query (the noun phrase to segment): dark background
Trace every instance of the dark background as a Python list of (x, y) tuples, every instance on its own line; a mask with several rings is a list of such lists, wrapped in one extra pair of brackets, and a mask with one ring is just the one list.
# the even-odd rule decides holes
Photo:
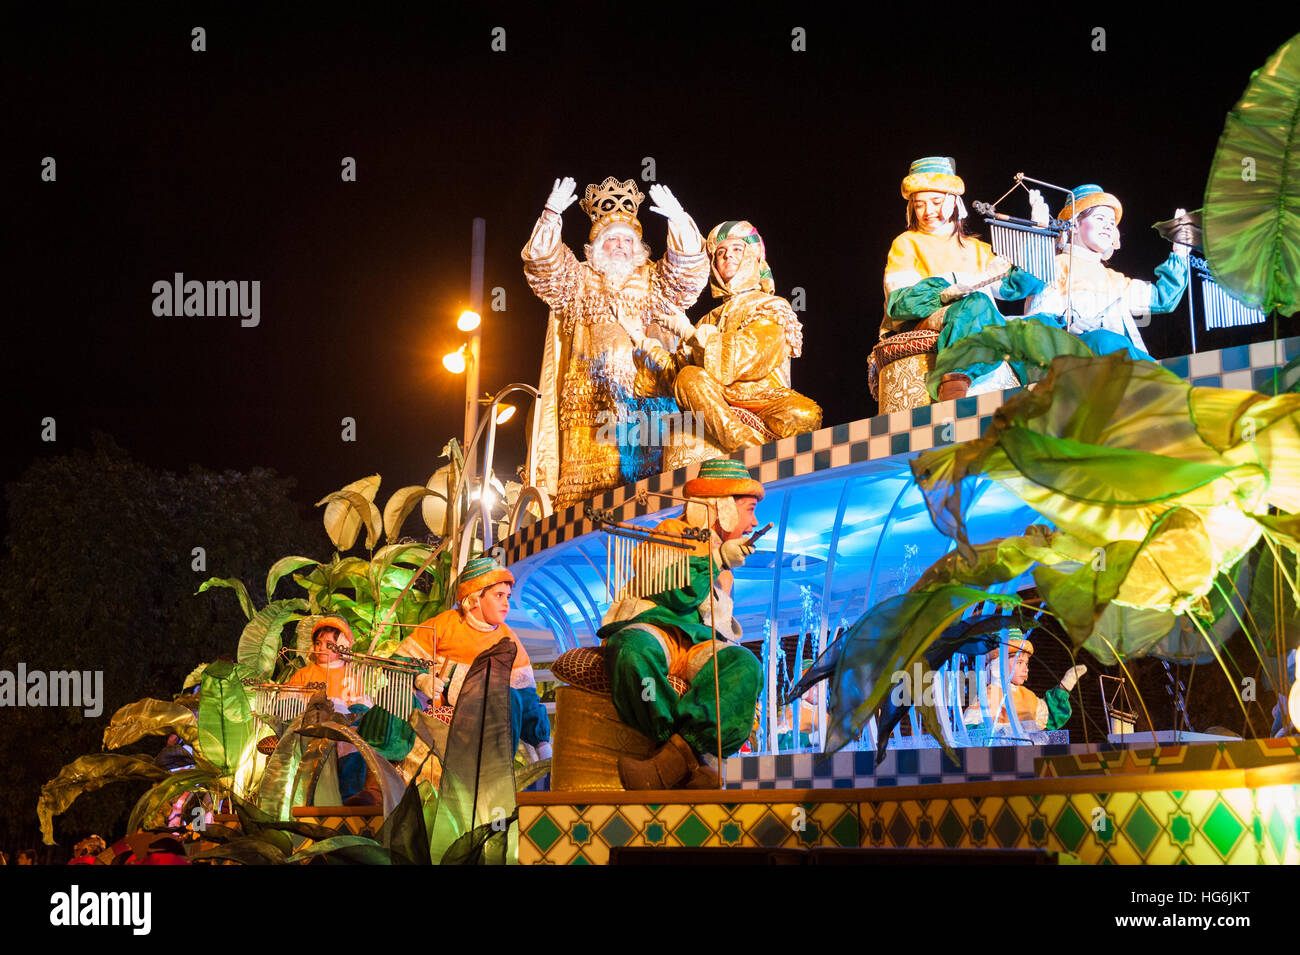
[[(739, 12), (729, 23), (695, 8), (624, 6), (539, 14), (505, 9), (376, 15), (295, 8), (248, 14), (171, 7), (38, 8), (6, 17), (4, 197), (9, 246), (3, 366), (5, 481), (21, 473), (34, 458), (89, 445), (93, 430), (102, 430), (151, 467), (271, 468), (297, 478), (301, 506), (373, 471), (385, 477), (379, 497), (428, 478), (448, 437), (461, 433), (464, 381), (442, 369), (440, 356), (461, 344), (453, 319), (468, 302), (470, 219), (487, 217), (486, 289), (505, 288), (507, 311), (486, 314), (482, 390), (537, 380), (546, 310), (524, 285), (519, 252), (555, 178), (639, 177), (645, 156), (705, 231), (724, 218), (750, 218), (764, 234), (779, 294), (806, 289), (805, 354), (794, 366), (794, 384), (823, 404), (827, 425), (873, 415), (865, 362), (878, 331), (884, 253), (906, 221), (898, 186), (912, 158), (952, 154), (972, 199), (997, 199), (1019, 171), (1067, 186), (1096, 180), (1124, 201), (1124, 246), (1112, 264), (1147, 279), (1169, 249), (1147, 226), (1181, 206), (1199, 207), (1217, 136), (1250, 75), (1300, 24), (1261, 14), (1210, 23), (1189, 15), (1071, 11), (1057, 22), (998, 15), (964, 19), (933, 9), (890, 13)], [(189, 279), (262, 281), (261, 325), (242, 329), (237, 318), (155, 318), (151, 285), (180, 271)], [(1145, 332), (1157, 358), (1189, 351), (1185, 308)], [(499, 440), (502, 475), (523, 461), (523, 427), (513, 422)], [(575, 204), (566, 214), (565, 240), (580, 254), (588, 222)], [(641, 217), (656, 257), (664, 250), (665, 226), (644, 204)], [(56, 157), (58, 182), (40, 181), (42, 157)], [(191, 52), (190, 29), (205, 26), (207, 52)], [(507, 52), (491, 52), (491, 28), (506, 27)], [(791, 52), (792, 27), (807, 28), (807, 52)], [(358, 182), (341, 182), (342, 157), (356, 158)], [(41, 420), (56, 417), (58, 441), (41, 442)], [(342, 417), (357, 419), (357, 441), (341, 441)], [(1093, 27), (1106, 29), (1106, 51), (1093, 52)], [(711, 307), (707, 289), (691, 317)]]
[[(444, 372), (439, 359), (463, 341), (453, 322), (468, 301), (471, 218), (487, 218), (486, 289), (504, 288), (507, 310), (485, 315), (482, 391), (537, 380), (547, 311), (525, 286), (519, 254), (555, 178), (640, 177), (646, 157), (705, 232), (722, 219), (748, 218), (763, 232), (779, 294), (805, 289), (805, 346), (793, 383), (822, 404), (828, 425), (874, 415), (865, 370), (881, 317), (881, 276), (889, 242), (906, 224), (899, 183), (915, 157), (954, 155), (971, 199), (995, 200), (1019, 171), (1067, 186), (1098, 181), (1125, 203), (1119, 270), (1146, 279), (1170, 250), (1147, 226), (1181, 206), (1197, 208), (1224, 118), (1255, 71), (1300, 25), (1256, 9), (1210, 22), (1185, 11), (1143, 15), (1071, 8), (1054, 20), (999, 9), (963, 19), (932, 5), (841, 12), (629, 5), (539, 13), (508, 8), (373, 14), (287, 6), (265, 13), (141, 4), (87, 7), (40, 4), (0, 12), (5, 249), (3, 344), (0, 350), (6, 504), (0, 560), (0, 668), (105, 670), (105, 713), (93, 720), (68, 707), (0, 711), (0, 847), (36, 846), (34, 802), (41, 784), (77, 755), (95, 751), (109, 713), (140, 696), (170, 697), (193, 666), (231, 652), (244, 619), (230, 591), (192, 592), (209, 575), (246, 580), (259, 606), (266, 567), (286, 553), (329, 559), (314, 501), (360, 476), (382, 473), (381, 503), (399, 486), (426, 482), (448, 437), (461, 435), (464, 380)], [(178, 272), (197, 280), (261, 281), (261, 325), (242, 329), (238, 318), (154, 317), (152, 284)], [(139, 786), (83, 798), (57, 821), (55, 859), (86, 832), (118, 833)], [(1157, 358), (1188, 352), (1186, 308), (1143, 331)], [(524, 457), (519, 418), (500, 433), (497, 474), (507, 478)], [(1200, 338), (1201, 348), (1298, 332), (1294, 321)], [(588, 223), (576, 205), (566, 212), (566, 241), (580, 254)], [(665, 225), (645, 204), (641, 219), (656, 256), (663, 254)], [(358, 182), (341, 182), (342, 157), (356, 158)], [(205, 27), (207, 52), (191, 51), (192, 27)], [(807, 52), (791, 51), (793, 27), (807, 29)], [(57, 182), (40, 180), (43, 157), (57, 160)], [(493, 27), (506, 28), (506, 53), (490, 50)], [(342, 417), (356, 419), (357, 441), (341, 441)], [(56, 419), (57, 441), (40, 440), (44, 417)], [(207, 548), (206, 570), (190, 565), (194, 545)], [(1106, 51), (1092, 51), (1094, 27), (1105, 29)], [(691, 317), (712, 306), (706, 290)], [(1161, 700), (1160, 673), (1147, 698)]]

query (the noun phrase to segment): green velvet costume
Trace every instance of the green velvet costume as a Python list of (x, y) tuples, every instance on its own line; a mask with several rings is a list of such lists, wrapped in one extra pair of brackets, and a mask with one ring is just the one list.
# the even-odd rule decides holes
[[(732, 572), (718, 569), (718, 554), (713, 554), (714, 577), (710, 579), (710, 559), (703, 544), (690, 559), (686, 585), (651, 594), (630, 608), (616, 603), (599, 634), (606, 647), (605, 661), (611, 679), (613, 703), (623, 721), (660, 745), (676, 732), (699, 754), (718, 752), (718, 699), (721, 704), (722, 757), (735, 753), (751, 734), (762, 677), (761, 665), (752, 652), (737, 643), (740, 628), (730, 618)], [(656, 527), (657, 533), (678, 533), (689, 524), (672, 518)], [(686, 681), (690, 688), (679, 698), (667, 680), (670, 674)], [(717, 647), (718, 691), (715, 699), (713, 648)], [(712, 611), (709, 598), (711, 582), (714, 594)], [(710, 620), (717, 624), (716, 642)], [(618, 620), (620, 609), (629, 616)]]

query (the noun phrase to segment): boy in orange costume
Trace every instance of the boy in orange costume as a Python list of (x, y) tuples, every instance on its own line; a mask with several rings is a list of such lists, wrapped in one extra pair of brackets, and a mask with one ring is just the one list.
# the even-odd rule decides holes
[(398, 654), (435, 661), (434, 673), (417, 676), (415, 686), (437, 705), (456, 705), (464, 679), (476, 657), (507, 637), (517, 646), (510, 682), (512, 740), (516, 749), (521, 738), (536, 749), (541, 759), (551, 756), (549, 718), (536, 690), (536, 682), (527, 652), (518, 638), (505, 623), (514, 579), (509, 570), (498, 566), (490, 557), (478, 557), (469, 561), (460, 576), (457, 587), (457, 606), (420, 625), (399, 647)]

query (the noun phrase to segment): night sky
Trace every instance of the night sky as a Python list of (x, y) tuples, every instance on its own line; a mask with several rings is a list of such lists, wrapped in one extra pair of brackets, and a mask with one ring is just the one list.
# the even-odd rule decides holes
[[(297, 478), (306, 503), (373, 471), (385, 476), (380, 500), (401, 485), (425, 483), (447, 438), (461, 433), (464, 380), (443, 370), (439, 357), (461, 344), (454, 317), (467, 305), (471, 218), (487, 218), (486, 289), (505, 289), (506, 311), (486, 314), (482, 391), (537, 379), (547, 310), (524, 285), (519, 253), (556, 177), (572, 175), (582, 188), (607, 176), (640, 177), (646, 157), (704, 231), (730, 217), (751, 219), (764, 235), (779, 294), (806, 289), (805, 356), (794, 364), (794, 384), (823, 404), (827, 425), (873, 415), (865, 364), (878, 332), (885, 251), (906, 222), (898, 185), (914, 157), (954, 155), (970, 199), (995, 200), (1019, 171), (1067, 186), (1097, 181), (1124, 201), (1123, 248), (1112, 265), (1147, 279), (1169, 249), (1147, 226), (1181, 206), (1197, 208), (1223, 120), (1256, 70), (1300, 25), (1273, 13), (1205, 23), (1186, 11), (1148, 22), (1073, 8), (1058, 23), (997, 13), (961, 21), (922, 11), (871, 27), (827, 14), (742, 12), (730, 23), (639, 3), (601, 13), (434, 12), (381, 20), (308, 11), (261, 15), (40, 8), (40, 21), (6, 15), (4, 213), (9, 239), (3, 368), (5, 480), (16, 478), (34, 457), (89, 445), (93, 430), (106, 431), (137, 458), (166, 469), (270, 467)], [(261, 281), (260, 325), (244, 329), (237, 318), (155, 317), (151, 286), (179, 271), (188, 279)], [(1144, 333), (1156, 357), (1189, 351), (1185, 308)], [(501, 434), (499, 475), (524, 459), (520, 417)], [(565, 214), (565, 240), (580, 255), (589, 222), (575, 203)], [(665, 223), (644, 204), (641, 218), (656, 258), (664, 249)], [(57, 419), (57, 442), (40, 441), (43, 417)], [(207, 52), (191, 51), (192, 27), (205, 27)], [(341, 181), (342, 158), (356, 158), (357, 182)], [(57, 181), (40, 181), (44, 156), (56, 158)], [(791, 29), (806, 28), (806, 52), (791, 51)], [(340, 440), (344, 416), (357, 420), (357, 441)], [(506, 28), (506, 52), (491, 51), (495, 26)], [(1106, 51), (1093, 52), (1093, 27), (1105, 28)], [(713, 307), (706, 288), (691, 318)]]

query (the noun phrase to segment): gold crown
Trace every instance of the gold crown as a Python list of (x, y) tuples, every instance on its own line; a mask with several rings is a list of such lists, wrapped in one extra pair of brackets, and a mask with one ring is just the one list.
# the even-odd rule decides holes
[(630, 179), (620, 182), (609, 176), (598, 186), (589, 183), (579, 204), (592, 220), (588, 241), (594, 241), (604, 227), (617, 222), (630, 226), (640, 239), (642, 232), (641, 226), (637, 218), (637, 212), (645, 196), (639, 190), (634, 180)]

